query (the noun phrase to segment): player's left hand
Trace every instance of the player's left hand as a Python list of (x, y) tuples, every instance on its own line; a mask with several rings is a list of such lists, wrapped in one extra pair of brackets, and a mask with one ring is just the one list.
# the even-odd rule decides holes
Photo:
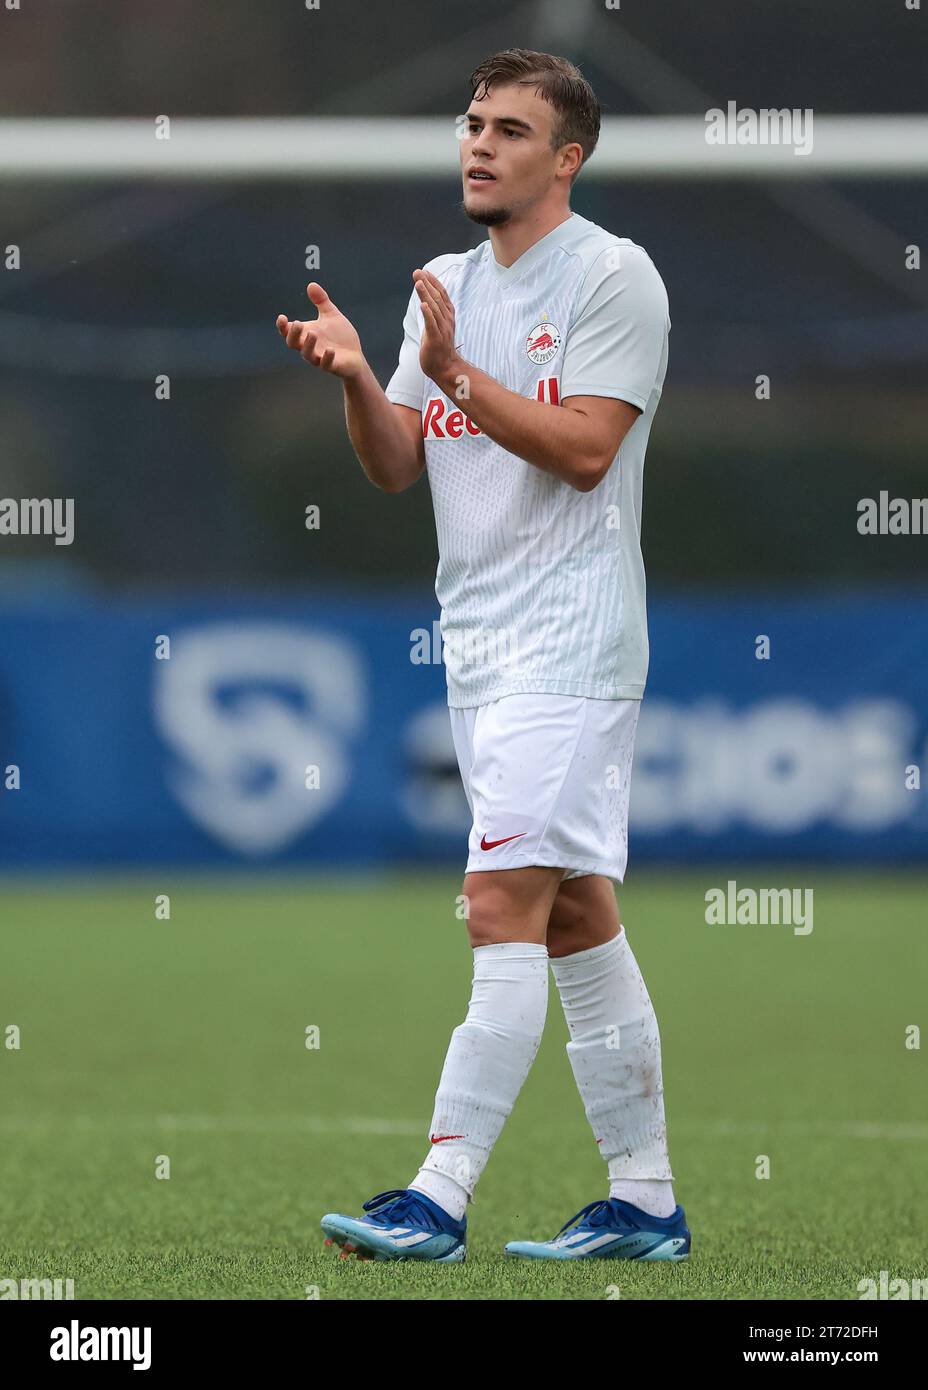
[(454, 344), (455, 312), (452, 303), (444, 287), (435, 275), (426, 270), (418, 269), (412, 273), (423, 315), (424, 330), (420, 347), (419, 360), (423, 373), (437, 383), (460, 361)]

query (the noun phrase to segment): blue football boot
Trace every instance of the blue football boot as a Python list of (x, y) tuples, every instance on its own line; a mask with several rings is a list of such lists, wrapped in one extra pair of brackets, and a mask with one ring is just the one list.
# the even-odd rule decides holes
[(544, 1242), (512, 1241), (505, 1246), (506, 1255), (536, 1259), (571, 1260), (585, 1258), (600, 1258), (679, 1261), (688, 1258), (692, 1238), (687, 1227), (683, 1208), (678, 1205), (670, 1217), (658, 1218), (623, 1200), (608, 1198), (589, 1204), (566, 1223), (552, 1240)]
[(457, 1222), (425, 1194), (411, 1189), (396, 1189), (380, 1193), (363, 1203), (363, 1210), (371, 1214), (360, 1218), (337, 1214), (326, 1214), (320, 1223), (328, 1238), (326, 1244), (334, 1243), (342, 1247), (343, 1257), (355, 1253), (360, 1259), (391, 1260), (428, 1260), (443, 1263), (462, 1263), (466, 1256), (466, 1217)]

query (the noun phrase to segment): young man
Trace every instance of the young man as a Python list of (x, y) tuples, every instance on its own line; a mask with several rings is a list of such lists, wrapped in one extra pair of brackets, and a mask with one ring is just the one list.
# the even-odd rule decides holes
[(659, 1034), (652, 1004), (619, 919), (613, 882), (624, 880), (632, 745), (648, 664), (644, 573), (639, 540), (643, 459), (666, 370), (669, 322), (666, 289), (645, 251), (570, 211), (570, 186), (597, 143), (601, 115), (594, 93), (573, 63), (520, 48), (492, 56), (475, 71), (460, 145), (465, 214), (490, 232), (476, 250), (439, 256), (414, 274), (398, 367), (384, 393), (364, 358), (358, 335), (318, 283), (307, 288), (319, 316), (309, 323), (277, 319), (284, 340), (310, 363), (343, 379), (348, 435), (369, 478), (387, 492), (401, 492), (428, 469), (439, 543), (437, 582), (453, 738), (473, 818), (465, 883), (475, 980), (466, 1019), (452, 1034), (435, 1102), (428, 1155), (408, 1188), (385, 1191), (364, 1204), (365, 1216), (326, 1215), (321, 1224), (331, 1241), (362, 1257), (464, 1260), (467, 1204), (536, 1055), (546, 1017), (549, 959), (571, 1034), (567, 1047), (578, 1088), (610, 1176), (609, 1198), (585, 1206), (552, 1240), (507, 1244), (507, 1254), (535, 1258), (685, 1259), (691, 1245), (683, 1209), (675, 1203), (666, 1141)]

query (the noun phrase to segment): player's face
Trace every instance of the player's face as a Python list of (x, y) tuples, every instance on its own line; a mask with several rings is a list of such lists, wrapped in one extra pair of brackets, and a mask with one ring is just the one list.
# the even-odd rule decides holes
[[(474, 221), (487, 226), (500, 225), (538, 201), (550, 192), (561, 164), (561, 155), (551, 147), (551, 135), (556, 113), (553, 107), (530, 87), (496, 85), (479, 100), (472, 101), (467, 111), (463, 137), (460, 143), (464, 195), (463, 210)], [(476, 177), (471, 171), (479, 166), (492, 175), (492, 179)]]

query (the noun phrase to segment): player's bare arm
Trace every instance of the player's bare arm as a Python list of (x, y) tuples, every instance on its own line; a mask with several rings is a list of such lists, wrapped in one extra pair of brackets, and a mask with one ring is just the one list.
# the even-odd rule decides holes
[(460, 356), (454, 346), (455, 311), (446, 290), (438, 278), (427, 270), (416, 270), (413, 276), (422, 309), (424, 326), (420, 355), (421, 369), (451, 398), (457, 398), (462, 381), (466, 382), (466, 414), (486, 435), (508, 451), (586, 493), (596, 487), (610, 467), (622, 441), (642, 412), (631, 403), (598, 396), (571, 396), (558, 406), (525, 397), (509, 390)]
[(420, 415), (416, 411), (388, 401), (363, 353), (359, 335), (351, 322), (336, 306), (321, 285), (312, 281), (307, 287), (307, 294), (319, 317), (310, 321), (291, 321), (284, 315), (278, 315), (277, 327), (287, 346), (298, 352), (307, 363), (342, 380), (348, 433), (357, 456), (368, 478), (386, 492), (400, 492), (417, 479), (425, 464)]

